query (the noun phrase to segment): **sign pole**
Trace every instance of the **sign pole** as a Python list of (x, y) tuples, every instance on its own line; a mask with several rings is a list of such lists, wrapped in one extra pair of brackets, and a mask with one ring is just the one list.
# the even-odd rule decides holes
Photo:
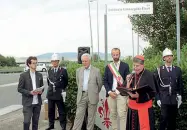
[(104, 29), (105, 43), (105, 67), (107, 65), (108, 59), (108, 35), (107, 30), (108, 32), (107, 27), (107, 5), (105, 5), (106, 11), (104, 15)]

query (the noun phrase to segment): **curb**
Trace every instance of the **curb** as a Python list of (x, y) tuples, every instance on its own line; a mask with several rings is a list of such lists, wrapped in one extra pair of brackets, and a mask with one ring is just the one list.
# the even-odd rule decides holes
[(12, 106), (5, 107), (0, 109), (0, 116), (2, 116), (9, 113), (16, 111), (20, 109), (22, 109), (22, 105), (10, 105)]

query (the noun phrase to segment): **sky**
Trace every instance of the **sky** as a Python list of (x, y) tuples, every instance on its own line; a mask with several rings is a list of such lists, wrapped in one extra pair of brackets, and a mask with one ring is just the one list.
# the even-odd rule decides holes
[[(77, 52), (78, 47), (85, 46), (90, 47), (91, 43), (90, 36), (90, 27), (89, 20), (88, 1), (86, 0), (21, 0), (0, 0), (0, 54), (7, 56), (21, 57), (34, 56), (49, 52), (54, 52), (58, 53), (67, 52)], [(126, 15), (108, 15), (108, 52), (110, 52), (112, 48), (117, 47), (121, 49), (121, 54), (124, 56), (132, 55), (132, 33), (131, 29), (132, 27), (130, 21)], [(104, 21), (105, 5), (118, 4), (124, 4), (115, 0), (99, 0), (99, 50), (104, 53)], [(97, 2), (95, 1), (90, 3), (91, 9), (91, 16), (93, 39), (93, 51), (96, 52), (98, 51), (97, 28)], [(140, 38), (140, 53), (142, 48), (148, 46), (148, 43), (144, 41)], [(134, 34), (135, 53), (136, 55), (137, 34)]]

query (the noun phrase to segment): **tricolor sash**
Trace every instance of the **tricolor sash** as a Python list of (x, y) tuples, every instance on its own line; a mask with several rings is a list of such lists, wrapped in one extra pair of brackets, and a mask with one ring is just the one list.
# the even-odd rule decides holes
[(109, 64), (108, 65), (108, 66), (113, 75), (119, 84), (121, 88), (121, 86), (122, 86), (124, 81), (122, 77), (116, 67), (113, 62)]

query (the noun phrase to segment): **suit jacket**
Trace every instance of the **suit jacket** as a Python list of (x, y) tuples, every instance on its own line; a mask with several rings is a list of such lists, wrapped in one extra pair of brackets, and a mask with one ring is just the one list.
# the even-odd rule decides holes
[[(106, 97), (110, 96), (108, 94), (109, 91), (112, 91), (113, 83), (113, 75), (108, 66), (108, 64), (105, 68), (104, 79), (104, 84), (106, 91)], [(128, 64), (124, 63), (125, 62), (120, 62), (119, 70), (118, 70), (124, 81), (126, 80), (126, 77), (129, 73), (129, 68)]]
[[(164, 104), (177, 104), (177, 99), (176, 101), (177, 94), (182, 95), (183, 91), (183, 84), (182, 77), (182, 73), (180, 68), (176, 66), (172, 66), (172, 71), (170, 72), (169, 73), (167, 69), (164, 64), (163, 66), (160, 66), (160, 78), (159, 77), (158, 72), (159, 71), (155, 71), (155, 77), (157, 88), (156, 86), (157, 90), (156, 100), (157, 98), (157, 100), (161, 100), (161, 103)], [(160, 79), (161, 77), (162, 82), (166, 85), (169, 85), (170, 83), (171, 87), (171, 96), (169, 92), (169, 87), (163, 87), (160, 85), (161, 83)]]
[(47, 80), (48, 85), (47, 98), (51, 100), (61, 100), (62, 98), (62, 94), (61, 96), (62, 90), (66, 90), (65, 89), (68, 84), (68, 77), (67, 70), (61, 67), (60, 66), (55, 74), (53, 67), (52, 69), (51, 67), (48, 71), (48, 77), (50, 80), (50, 81), (54, 83), (56, 87), (55, 90), (57, 91), (53, 92), (53, 85), (51, 84), (50, 83), (48, 79)]
[[(99, 93), (102, 87), (102, 78), (100, 72), (100, 70), (99, 69), (92, 66), (91, 65), (90, 72), (88, 83), (88, 97), (91, 104), (97, 104), (99, 100)], [(77, 104), (81, 101), (83, 89), (83, 85), (84, 81), (83, 82), (84, 76), (84, 67), (82, 67), (76, 70), (76, 80), (78, 88), (77, 100)]]
[[(30, 94), (30, 93), (33, 89), (32, 80), (30, 74), (30, 70), (26, 71), (28, 72), (24, 72), (21, 74), (20, 75), (18, 86), (18, 93), (19, 91), (22, 95), (22, 105), (25, 106), (31, 106), (32, 104), (33, 99), (33, 95)], [(36, 80), (36, 88), (42, 87), (43, 85), (43, 77), (41, 73), (37, 72), (35, 72)], [(38, 104), (41, 105), (42, 103), (41, 94), (38, 94)]]

